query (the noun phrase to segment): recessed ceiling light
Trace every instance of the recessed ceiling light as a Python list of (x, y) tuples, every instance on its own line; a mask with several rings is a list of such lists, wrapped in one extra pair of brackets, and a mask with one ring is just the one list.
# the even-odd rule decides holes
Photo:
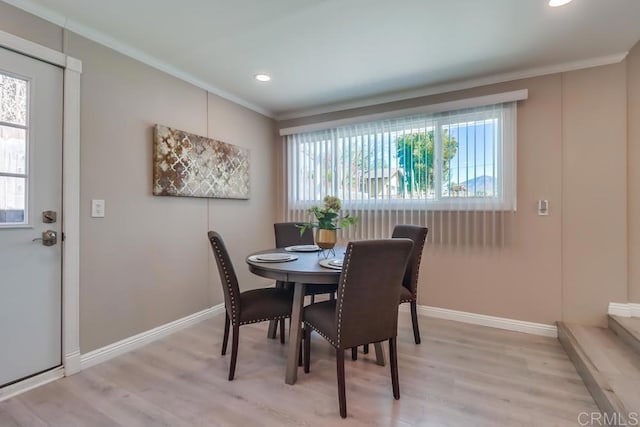
[(253, 77), (255, 77), (255, 79), (261, 82), (267, 82), (271, 80), (271, 78), (269, 75), (265, 74), (257, 74)]
[(549, 2), (548, 3), (550, 7), (557, 7), (562, 6), (571, 2), (573, 0), (549, 0)]

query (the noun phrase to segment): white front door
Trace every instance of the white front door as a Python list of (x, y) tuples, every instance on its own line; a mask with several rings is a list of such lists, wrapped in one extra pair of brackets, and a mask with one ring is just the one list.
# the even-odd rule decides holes
[(61, 365), (61, 297), (62, 211), (62, 116), (63, 70), (47, 63), (0, 48), (0, 387)]

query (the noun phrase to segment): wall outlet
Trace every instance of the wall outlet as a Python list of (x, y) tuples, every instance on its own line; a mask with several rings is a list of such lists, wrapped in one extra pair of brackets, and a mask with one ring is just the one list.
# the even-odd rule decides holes
[(98, 218), (105, 217), (105, 201), (103, 200), (93, 199), (91, 202), (91, 216), (95, 218)]

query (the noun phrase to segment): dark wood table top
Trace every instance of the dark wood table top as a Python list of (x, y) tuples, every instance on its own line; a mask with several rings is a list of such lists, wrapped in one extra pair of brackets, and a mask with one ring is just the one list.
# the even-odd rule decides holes
[[(294, 282), (312, 284), (338, 284), (341, 271), (322, 267), (318, 262), (324, 258), (323, 252), (287, 252), (282, 247), (259, 251), (251, 254), (247, 257), (246, 261), (251, 272), (259, 276), (287, 282)], [(273, 253), (278, 252), (286, 253), (298, 256), (296, 260), (284, 262), (258, 262), (249, 260), (250, 256), (268, 253)], [(335, 246), (335, 256), (331, 255), (329, 259), (344, 257), (345, 246)]]

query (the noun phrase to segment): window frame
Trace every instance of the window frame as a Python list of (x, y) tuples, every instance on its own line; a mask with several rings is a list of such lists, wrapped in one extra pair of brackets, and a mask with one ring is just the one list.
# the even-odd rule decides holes
[[(434, 198), (392, 199), (388, 198), (352, 199), (341, 197), (344, 210), (375, 211), (391, 209), (418, 211), (479, 211), (490, 210), (517, 211), (516, 182), (516, 155), (517, 151), (516, 130), (516, 100), (509, 102), (503, 102), (493, 105), (498, 106), (496, 117), (490, 120), (496, 120), (496, 139), (493, 156), (497, 159), (496, 169), (496, 187), (499, 192), (499, 197), (448, 197), (444, 195), (442, 171), (443, 165), (443, 145), (442, 130), (447, 127), (444, 118), (461, 117), (459, 124), (480, 121), (464, 119), (465, 116), (482, 115), (482, 110), (472, 111), (469, 107), (446, 111), (441, 114), (429, 114), (420, 116), (428, 119), (433, 124), (425, 127), (426, 132), (433, 127), (434, 135), (434, 190)], [(321, 200), (300, 200), (300, 186), (292, 187), (291, 173), (296, 172), (295, 184), (300, 183), (299, 168), (294, 166), (300, 162), (296, 159), (290, 159), (295, 149), (286, 141), (287, 163), (288, 165), (285, 180), (287, 187), (287, 202), (290, 209), (306, 209), (321, 202)], [(329, 144), (333, 152), (337, 152), (340, 139), (339, 127), (320, 130), (316, 130), (318, 137), (324, 132), (331, 137)], [(341, 162), (335, 160), (332, 165), (331, 194), (340, 196), (339, 186), (340, 166)], [(411, 120), (410, 116), (397, 116), (397, 118)], [(355, 145), (362, 149), (364, 141)], [(316, 138), (312, 143), (316, 144), (321, 138)], [(452, 127), (451, 120), (446, 120), (447, 124)], [(297, 145), (304, 144), (298, 141)]]
[(32, 82), (31, 78), (6, 71), (0, 69), (0, 73), (11, 78), (24, 81), (26, 84), (26, 100), (25, 125), (22, 124), (0, 121), (0, 126), (15, 128), (24, 130), (25, 134), (25, 170), (24, 174), (4, 172), (0, 171), (0, 177), (24, 178), (25, 182), (24, 197), (24, 214), (22, 222), (8, 223), (10, 222), (0, 222), (0, 229), (33, 228), (33, 219), (31, 213), (30, 206), (32, 201), (31, 198), (33, 193), (30, 166), (32, 154), (32, 144), (30, 143), (31, 125), (31, 116), (32, 94), (31, 86)]

